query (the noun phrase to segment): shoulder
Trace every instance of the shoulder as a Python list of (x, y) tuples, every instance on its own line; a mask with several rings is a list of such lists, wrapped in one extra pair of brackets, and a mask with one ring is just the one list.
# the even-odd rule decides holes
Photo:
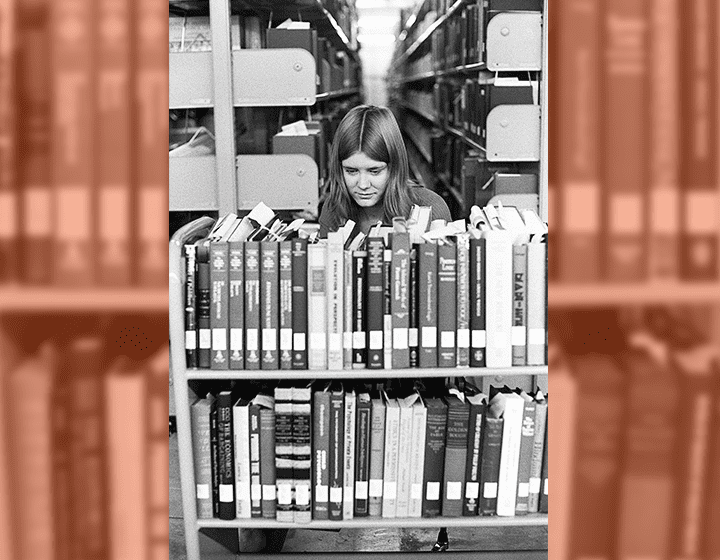
[(451, 221), (451, 215), (448, 206), (441, 196), (433, 191), (422, 186), (414, 186), (409, 189), (412, 195), (413, 203), (423, 206), (430, 206), (432, 210), (432, 219), (443, 219), (447, 221)]

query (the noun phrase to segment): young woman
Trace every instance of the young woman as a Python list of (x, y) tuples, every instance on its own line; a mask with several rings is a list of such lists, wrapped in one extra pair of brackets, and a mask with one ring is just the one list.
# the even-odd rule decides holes
[(391, 225), (393, 217), (408, 217), (413, 205), (428, 206), (432, 208), (431, 219), (451, 220), (449, 209), (440, 196), (412, 181), (409, 176), (408, 158), (399, 127), (391, 111), (384, 107), (362, 105), (354, 108), (343, 118), (333, 140), (330, 158), (330, 181), (329, 194), (323, 206), (319, 220), (321, 238), (341, 227), (349, 218), (356, 222), (355, 232), (366, 232), (379, 221), (386, 225)]

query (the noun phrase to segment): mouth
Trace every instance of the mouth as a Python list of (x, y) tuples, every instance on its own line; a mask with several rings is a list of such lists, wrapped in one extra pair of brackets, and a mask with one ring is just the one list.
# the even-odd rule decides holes
[(356, 193), (356, 196), (363, 199), (369, 199), (374, 197), (375, 195), (375, 193)]

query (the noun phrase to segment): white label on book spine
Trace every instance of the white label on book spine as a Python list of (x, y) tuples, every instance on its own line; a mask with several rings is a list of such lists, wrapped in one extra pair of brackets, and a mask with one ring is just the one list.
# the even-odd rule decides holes
[(498, 482), (486, 482), (483, 486), (483, 498), (490, 499), (498, 498), (497, 497)]
[(28, 237), (33, 238), (50, 236), (52, 233), (52, 203), (51, 192), (49, 188), (39, 187), (30, 187), (25, 193), (24, 199), (23, 218), (22, 222), (24, 230)]
[(315, 485), (315, 498), (317, 502), (328, 502), (328, 485)]
[(234, 500), (234, 486), (231, 484), (219, 484), (219, 501), (224, 503), (233, 502)]
[(393, 328), (393, 349), (403, 350), (408, 348), (408, 328)]
[(657, 233), (665, 235), (676, 235), (680, 229), (680, 204), (678, 190), (673, 188), (664, 187), (655, 189), (651, 192), (651, 208), (649, 216), (651, 221), (651, 231)]
[(466, 488), (465, 497), (471, 499), (477, 499), (479, 495), (479, 482), (466, 482)]
[(528, 332), (528, 343), (532, 345), (544, 345), (546, 336), (544, 328), (530, 328)]
[(461, 500), (462, 490), (462, 482), (456, 481), (452, 482), (448, 481), (446, 487), (446, 498), (449, 500)]
[(338, 333), (329, 333), (328, 337), (329, 351), (338, 351), (342, 350), (343, 346), (342, 335)]
[(262, 486), (259, 484), (252, 484), (251, 487), (251, 498), (253, 501), (257, 501), (261, 499), (262, 497)]
[(258, 351), (258, 329), (246, 329), (246, 349), (249, 351)]
[(638, 235), (642, 233), (643, 225), (643, 200), (641, 194), (631, 194), (611, 195), (610, 200), (610, 229), (611, 233), (625, 235)]
[(455, 348), (455, 335), (454, 331), (445, 331), (440, 333), (440, 348)]
[(457, 346), (460, 348), (470, 348), (470, 333), (469, 329), (457, 329)]
[(529, 480), (529, 489), (530, 493), (534, 494), (538, 494), (540, 491), (540, 487), (541, 479), (538, 477), (531, 477)]
[(440, 482), (437, 481), (433, 482), (428, 482), (426, 490), (426, 500), (438, 500), (440, 496)]
[(262, 347), (263, 351), (277, 351), (277, 330), (273, 328), (266, 328), (262, 330)]
[(355, 495), (357, 499), (368, 499), (368, 481), (355, 481)]
[(569, 183), (563, 191), (565, 198), (563, 206), (562, 225), (563, 231), (568, 233), (593, 234), (599, 232), (600, 224), (599, 189), (595, 183)]
[(292, 485), (288, 484), (277, 484), (277, 501), (279, 505), (292, 505)]
[(410, 489), (410, 498), (414, 500), (421, 500), (422, 498), (422, 483), (412, 483)]
[(292, 350), (292, 329), (288, 328), (280, 328), (280, 349), (287, 350)]
[(418, 329), (416, 328), (410, 328), (408, 331), (408, 342), (410, 347), (417, 347), (419, 342)]
[(341, 503), (342, 501), (342, 488), (338, 487), (332, 487), (334, 488), (330, 488), (330, 497), (329, 501), (333, 503)]
[(276, 498), (276, 488), (275, 484), (266, 484), (262, 486), (262, 499), (265, 501), (274, 501)]
[(210, 499), (210, 486), (207, 484), (196, 484), (196, 495), (197, 499)]
[(325, 333), (318, 333), (314, 332), (309, 334), (310, 340), (310, 347), (315, 350), (324, 350), (326, 347), (326, 337)]
[(716, 234), (718, 229), (718, 197), (714, 190), (707, 191), (703, 191), (691, 192), (686, 195), (686, 210), (685, 221), (687, 232), (691, 234)]
[(383, 497), (390, 500), (396, 499), (397, 491), (397, 481), (384, 481), (383, 488)]
[(383, 493), (383, 479), (370, 479), (369, 484), (369, 497), (382, 497)]
[(199, 329), (199, 348), (211, 348), (211, 333), (210, 329)]
[(363, 331), (357, 331), (352, 334), (353, 339), (352, 343), (352, 347), (356, 349), (365, 349), (366, 345), (366, 333)]
[(372, 350), (379, 350), (383, 349), (383, 331), (370, 331), (369, 336), (369, 348)]
[(548, 495), (548, 478), (545, 478), (544, 481), (543, 491), (544, 495)]
[(424, 326), (421, 330), (422, 347), (427, 348), (436, 348), (437, 344), (437, 328), (430, 326)]
[[(91, 218), (90, 214), (91, 198), (89, 189), (82, 187), (68, 187), (62, 186), (57, 191), (57, 237), (63, 241), (82, 241), (90, 239), (91, 233)], [(153, 217), (157, 220), (157, 214)]]
[(237, 328), (230, 328), (230, 350), (243, 350), (243, 342), (242, 333), (243, 329)]
[(15, 194), (12, 192), (0, 192), (0, 238), (5, 239), (12, 239), (16, 237), (17, 233), (17, 225), (16, 200)]
[(106, 186), (101, 189), (100, 194), (100, 233), (101, 239), (109, 241), (127, 241), (130, 237), (130, 219), (129, 196), (129, 189), (121, 185), (119, 186)]
[[(310, 502), (310, 492), (308, 484), (298, 484), (296, 487), (295, 496), (295, 500), (297, 505), (302, 506), (307, 506)], [(327, 498), (327, 486), (326, 491), (325, 498)], [(327, 499), (323, 500), (327, 502)]]
[(293, 350), (298, 351), (306, 351), (306, 333), (293, 333)]
[(529, 483), (524, 483), (524, 482), (518, 484), (517, 496), (521, 498), (527, 498), (529, 495)]
[(472, 330), (472, 348), (486, 348), (486, 330)]
[(526, 343), (526, 328), (522, 326), (513, 326), (511, 331), (512, 341), (512, 346), (524, 346)]
[(227, 347), (227, 333), (226, 329), (222, 328), (213, 328), (212, 331), (212, 349), (215, 351), (225, 351)]
[(185, 331), (185, 348), (188, 350), (193, 350), (197, 348), (197, 331), (193, 330)]

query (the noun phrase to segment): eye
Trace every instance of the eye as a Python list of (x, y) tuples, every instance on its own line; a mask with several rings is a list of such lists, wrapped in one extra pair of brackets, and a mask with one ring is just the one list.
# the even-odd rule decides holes
[(384, 168), (374, 168), (370, 170), (370, 172), (371, 174), (376, 176), (383, 172)]
[(357, 169), (349, 168), (344, 168), (344, 172), (349, 175), (355, 175), (359, 172), (358, 171)]

